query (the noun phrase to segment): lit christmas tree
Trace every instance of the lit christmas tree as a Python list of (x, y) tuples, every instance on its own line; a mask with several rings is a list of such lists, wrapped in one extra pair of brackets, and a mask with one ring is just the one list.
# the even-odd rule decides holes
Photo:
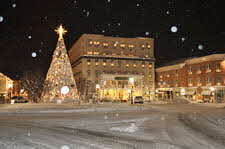
[(44, 85), (44, 89), (43, 91), (41, 100), (44, 102), (72, 102), (79, 101), (79, 98), (78, 93), (71, 66), (67, 53), (67, 51), (64, 42), (63, 36), (67, 31), (62, 28), (64, 27), (60, 26), (56, 31), (59, 35), (57, 46), (54, 52), (52, 61), (50, 67), (48, 71)]

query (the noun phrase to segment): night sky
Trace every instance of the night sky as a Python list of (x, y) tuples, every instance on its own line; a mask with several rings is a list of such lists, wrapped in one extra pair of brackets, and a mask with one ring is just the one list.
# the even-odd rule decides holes
[[(222, 0), (1, 0), (0, 5), (0, 72), (4, 73), (13, 78), (18, 78), (25, 71), (30, 70), (41, 69), (45, 74), (49, 67), (54, 49), (55, 49), (58, 36), (54, 31), (61, 23), (69, 31), (64, 37), (68, 51), (73, 43), (84, 33), (101, 34), (109, 36), (130, 37), (149, 37), (155, 39), (155, 54), (157, 65), (163, 64), (169, 61), (189, 57), (202, 56), (217, 53), (225, 53), (225, 11)], [(172, 26), (175, 30), (171, 31)]]

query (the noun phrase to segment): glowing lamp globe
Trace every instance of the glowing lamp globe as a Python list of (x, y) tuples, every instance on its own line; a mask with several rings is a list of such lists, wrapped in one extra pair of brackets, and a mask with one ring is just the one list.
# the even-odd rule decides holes
[(68, 86), (63, 86), (61, 89), (61, 94), (65, 95), (69, 93), (70, 90)]

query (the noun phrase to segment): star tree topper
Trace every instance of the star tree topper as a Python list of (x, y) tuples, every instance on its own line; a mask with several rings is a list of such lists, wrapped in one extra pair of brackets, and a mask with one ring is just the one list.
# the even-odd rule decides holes
[(58, 33), (56, 34), (59, 34), (59, 39), (62, 39), (64, 34), (68, 31), (66, 30), (61, 26), (63, 25), (61, 25), (54, 31)]

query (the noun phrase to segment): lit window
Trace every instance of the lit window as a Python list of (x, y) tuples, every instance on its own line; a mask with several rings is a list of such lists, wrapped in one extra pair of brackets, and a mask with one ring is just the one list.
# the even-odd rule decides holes
[(108, 43), (103, 43), (103, 46), (106, 47), (108, 46)]
[(106, 66), (106, 63), (103, 63), (103, 66)]
[(128, 45), (128, 47), (133, 48), (135, 46), (133, 45)]
[(149, 68), (152, 68), (152, 66), (153, 65), (149, 64)]
[(143, 65), (142, 63), (142, 67), (145, 67), (144, 63)]
[(114, 65), (114, 63), (111, 63), (112, 68)]
[(91, 42), (90, 40), (89, 44), (93, 44), (92, 40)]
[(98, 64), (100, 63), (95, 63), (96, 66), (100, 65)]
[(136, 64), (132, 65), (135, 67), (136, 67)]
[(164, 76), (160, 75), (160, 79), (161, 78)]
[(145, 48), (145, 45), (142, 45), (142, 48)]
[(209, 77), (207, 77), (206, 82), (206, 84), (211, 84), (211, 78)]
[(129, 67), (129, 64), (126, 64), (126, 67)]
[(90, 65), (90, 62), (88, 62), (87, 65)]
[(149, 48), (151, 48), (151, 45), (146, 46)]
[(126, 45), (124, 44), (119, 45), (124, 48)]
[(150, 79), (152, 76), (153, 75), (149, 75)]
[(87, 52), (87, 54), (92, 55), (92, 52)]

